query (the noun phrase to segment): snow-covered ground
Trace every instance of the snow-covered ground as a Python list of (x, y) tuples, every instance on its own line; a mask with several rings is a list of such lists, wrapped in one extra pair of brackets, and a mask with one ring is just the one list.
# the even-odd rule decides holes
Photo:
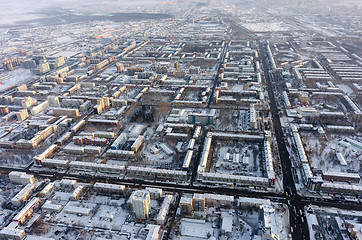
[(248, 112), (244, 110), (218, 109), (216, 112), (215, 128), (218, 130), (225, 131), (241, 131), (246, 130), (250, 128), (250, 122), (245, 120), (247, 120), (247, 118)]
[(291, 29), (283, 23), (281, 22), (257, 22), (255, 23), (244, 23), (241, 25), (251, 31), (256, 32), (268, 32), (283, 31), (287, 31)]
[(0, 148), (0, 155), (3, 156), (7, 156), (2, 158), (0, 161), (0, 165), (2, 166), (11, 167), (15, 168), (28, 166), (32, 161), (32, 157), (36, 156), (37, 152), (30, 150), (26, 150), (24, 149), (20, 151), (16, 152), (15, 152), (11, 149), (6, 149), (2, 148), (1, 150)]
[(30, 71), (30, 70), (19, 68), (21, 69), (16, 69), (13, 71), (9, 71), (0, 75), (0, 90), (2, 90), (10, 87), (16, 85), (18, 86), (27, 82), (33, 79), (33, 77), (34, 77)]
[(337, 84), (337, 85), (345, 94), (349, 96), (350, 95), (354, 93), (354, 92), (348, 85), (344, 84)]
[[(236, 174), (249, 175), (247, 176), (263, 177), (262, 172), (263, 166), (260, 166), (261, 155), (257, 153), (261, 152), (261, 146), (258, 144), (249, 144), (245, 142), (238, 142), (237, 144), (233, 145), (226, 144), (222, 142), (217, 141), (214, 150), (214, 157), (212, 158), (216, 160), (216, 163), (212, 163), (212, 167), (210, 167), (210, 172), (215, 172), (227, 174), (231, 174), (233, 171)], [(224, 158), (227, 157), (227, 159)]]
[[(316, 169), (320, 169), (323, 171), (352, 171), (361, 172), (361, 162), (362, 150), (355, 147), (351, 146), (347, 148), (338, 144), (338, 142), (350, 136), (346, 135), (347, 136), (333, 134), (329, 137), (327, 141), (323, 139), (319, 139), (314, 133), (306, 132), (300, 132), (302, 139), (304, 145), (307, 152), (307, 155), (312, 167)], [(342, 153), (347, 163), (347, 166), (341, 166), (335, 154), (336, 153)]]

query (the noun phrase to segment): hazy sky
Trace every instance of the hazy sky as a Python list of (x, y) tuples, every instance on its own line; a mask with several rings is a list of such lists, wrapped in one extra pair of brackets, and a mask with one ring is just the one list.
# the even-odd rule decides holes
[[(78, 0), (0, 0), (0, 18), (1, 20), (0, 25), (10, 25), (14, 24), (18, 21), (22, 21), (42, 18), (46, 16), (39, 11), (45, 13), (45, 9), (49, 9), (59, 10), (59, 9), (72, 11), (73, 13), (90, 14), (102, 14), (114, 12), (140, 11), (145, 9), (147, 7), (153, 7), (153, 9), (157, 9), (160, 2), (173, 1), (187, 1), (191, 2), (200, 1), (206, 2), (206, 0), (82, 0), (84, 1)], [(341, 4), (353, 6), (357, 5), (362, 6), (362, 0), (252, 0), (225, 0), (228, 1), (232, 1), (235, 3), (240, 3), (245, 1), (252, 2), (273, 3), (278, 2), (283, 5), (287, 2), (297, 4), (303, 2), (307, 3), (320, 2), (318, 3), (325, 2), (324, 7), (336, 4)], [(210, 0), (218, 3), (223, 2), (223, 0)]]
[(40, 11), (45, 13), (44, 9), (52, 9), (56, 10), (63, 9), (67, 9), (76, 13), (101, 14), (108, 12), (119, 12), (140, 9), (141, 6), (147, 6), (152, 5), (156, 6), (156, 1), (160, 2), (161, 0), (86, 0), (82, 1), (76, 0), (9, 0), (0, 0), (0, 18), (1, 20), (0, 25), (10, 25), (16, 23), (16, 21), (30, 20), (45, 17)]

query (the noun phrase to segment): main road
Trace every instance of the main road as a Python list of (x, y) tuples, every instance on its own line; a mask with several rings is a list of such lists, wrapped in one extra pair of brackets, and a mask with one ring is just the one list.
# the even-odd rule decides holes
[(283, 137), (283, 132), (280, 120), (278, 108), (277, 108), (274, 94), (273, 85), (271, 78), (271, 67), (270, 63), (267, 59), (266, 45), (259, 43), (260, 51), (260, 56), (262, 60), (263, 69), (266, 82), (269, 99), (270, 106), (273, 119), (273, 125), (277, 142), (278, 149), (282, 167), (283, 176), (283, 180), (284, 194), (286, 198), (289, 209), (290, 224), (292, 233), (293, 239), (309, 239), (309, 232), (307, 223), (304, 214), (304, 204), (301, 202), (302, 198), (298, 194), (295, 185), (292, 173), (292, 167), (290, 157), (286, 147), (285, 141)]
[(216, 68), (216, 72), (212, 80), (212, 87), (211, 91), (207, 104), (207, 108), (209, 108), (211, 103), (214, 98), (214, 94), (216, 86), (217, 86), (218, 80), (220, 73), (221, 68), (224, 63), (228, 47), (229, 42), (225, 41), (224, 42), (225, 46), (224, 46), (222, 54), (217, 64), (218, 64)]

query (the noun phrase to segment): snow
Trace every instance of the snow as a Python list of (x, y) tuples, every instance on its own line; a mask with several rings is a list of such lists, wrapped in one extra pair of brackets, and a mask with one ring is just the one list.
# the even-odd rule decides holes
[(349, 96), (353, 94), (354, 92), (350, 87), (344, 84), (337, 84), (337, 85), (343, 92)]
[(122, 226), (126, 221), (127, 217), (130, 214), (124, 210), (120, 207), (116, 206), (103, 205), (99, 205), (99, 208), (97, 212), (92, 219), (87, 225), (87, 227), (96, 227), (109, 229), (114, 230), (120, 230)]
[(1, 90), (2, 90), (15, 85), (20, 85), (28, 82), (31, 80), (32, 80), (33, 75), (31, 74), (30, 70), (24, 69), (16, 69), (13, 71), (9, 71), (5, 73), (0, 75), (1, 82), (0, 89)]
[(207, 222), (204, 220), (199, 220), (191, 219), (183, 218), (185, 219), (181, 219), (181, 224), (180, 229), (181, 235), (185, 236), (192, 237), (195, 239), (197, 238), (206, 239), (208, 238), (208, 235), (213, 235), (213, 231), (212, 224), (211, 222)]
[(244, 86), (243, 85), (235, 84), (232, 88), (233, 91), (240, 91), (240, 92), (244, 90)]
[[(212, 159), (216, 159), (216, 162), (211, 165), (214, 165), (210, 167), (210, 172), (214, 172), (226, 174), (232, 174), (232, 172), (236, 172), (240, 175), (262, 177), (262, 170), (263, 166), (259, 166), (260, 159), (261, 155), (257, 153), (261, 151), (259, 144), (251, 144), (247, 142), (240, 142), (236, 145), (230, 145), (223, 143), (225, 142), (216, 141), (216, 144), (214, 154), (218, 154)], [(244, 166), (243, 163), (243, 157), (249, 157), (249, 163)], [(229, 160), (224, 160), (226, 153), (229, 153)], [(238, 161), (234, 161), (234, 158), (239, 158)]]
[[(61, 57), (68, 58), (75, 55), (79, 53), (80, 52), (70, 51), (63, 51), (56, 53), (50, 56), (54, 58)], [(73, 39), (70, 37), (60, 37), (62, 38), (58, 38), (57, 41), (62, 42), (68, 42)]]
[(222, 218), (221, 230), (225, 232), (226, 233), (232, 233), (233, 229), (232, 227), (233, 225), (233, 217), (229, 214), (224, 212), (221, 214)]
[[(303, 144), (305, 148), (312, 168), (316, 169), (320, 169), (323, 171), (345, 171), (352, 170), (350, 171), (361, 173), (362, 168), (360, 167), (362, 150), (352, 147), (347, 148), (337, 143), (342, 140), (351, 135), (331, 134), (327, 141), (323, 139), (320, 140), (316, 134), (308, 132), (299, 132), (302, 138)], [(343, 166), (339, 163), (338, 159), (335, 154), (336, 152), (341, 153), (344, 157), (347, 163), (347, 166)]]
[(242, 25), (249, 30), (255, 32), (268, 32), (283, 31), (287, 31), (290, 29), (286, 25), (281, 22), (257, 22), (255, 23), (243, 23)]

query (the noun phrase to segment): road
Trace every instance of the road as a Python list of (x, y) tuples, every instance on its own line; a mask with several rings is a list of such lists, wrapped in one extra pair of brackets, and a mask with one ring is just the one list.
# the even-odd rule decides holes
[(228, 44), (230, 43), (224, 41), (225, 45), (223, 49), (222, 55), (218, 63), (218, 65), (216, 69), (216, 74), (215, 74), (213, 79), (211, 92), (209, 98), (207, 105), (207, 108), (209, 108), (213, 98), (214, 98), (214, 95), (215, 89), (217, 85), (220, 72), (220, 70), (225, 60), (225, 57), (227, 52)]
[(272, 68), (267, 60), (267, 53), (264, 44), (260, 43), (260, 56), (262, 60), (262, 64), (264, 69), (265, 79), (267, 84), (267, 88), (273, 121), (274, 128), (279, 154), (281, 161), (283, 176), (283, 180), (284, 194), (286, 198), (289, 209), (290, 225), (292, 229), (292, 233), (293, 239), (309, 239), (309, 232), (307, 223), (304, 214), (304, 206), (302, 202), (301, 203), (301, 198), (298, 194), (295, 185), (292, 173), (292, 167), (290, 158), (286, 146), (283, 136), (282, 128), (279, 115), (279, 112), (277, 108), (273, 88), (273, 84), (271, 78), (271, 73), (268, 71)]
[(270, 71), (272, 68), (267, 58), (267, 52), (264, 45), (260, 42), (260, 38), (246, 29), (231, 21), (230, 22), (233, 28), (238, 31), (243, 32), (253, 38), (258, 40), (259, 44), (259, 54), (264, 72), (265, 81), (266, 81), (269, 100), (273, 121), (273, 125), (282, 167), (284, 192), (282, 196), (289, 208), (289, 215), (292, 234), (293, 239), (309, 239), (309, 232), (307, 222), (304, 213), (304, 206), (310, 204), (315, 204), (314, 199), (308, 199), (311, 201), (304, 201), (307, 200), (298, 195), (295, 185), (292, 173), (292, 166), (290, 157), (286, 147), (285, 141), (283, 137), (282, 125), (281, 124), (273, 89), (272, 74)]
[[(151, 181), (135, 179), (119, 179), (119, 178), (102, 175), (98, 175), (93, 172), (88, 172), (88, 174), (83, 173), (73, 173), (57, 171), (50, 172), (46, 170), (40, 171), (20, 169), (0, 167), (0, 172), (7, 174), (11, 171), (20, 171), (32, 174), (39, 178), (48, 179), (54, 181), (64, 179), (62, 178), (74, 179), (80, 182), (86, 183), (93, 182), (100, 182), (124, 185), (132, 187), (152, 187), (161, 188), (168, 191), (174, 191), (180, 193), (210, 193), (230, 195), (236, 197), (240, 197), (261, 198), (268, 199), (274, 202), (278, 202), (287, 204), (287, 199), (284, 193), (267, 192), (236, 188), (226, 188), (222, 186), (211, 186), (191, 184), (184, 184), (167, 182)], [(324, 200), (320, 198), (304, 197), (298, 196), (301, 206), (306, 206), (311, 204), (319, 206), (334, 207), (348, 210), (352, 209), (358, 211), (362, 211), (362, 205), (358, 205), (354, 202), (344, 200), (340, 202), (334, 202), (332, 199)]]

